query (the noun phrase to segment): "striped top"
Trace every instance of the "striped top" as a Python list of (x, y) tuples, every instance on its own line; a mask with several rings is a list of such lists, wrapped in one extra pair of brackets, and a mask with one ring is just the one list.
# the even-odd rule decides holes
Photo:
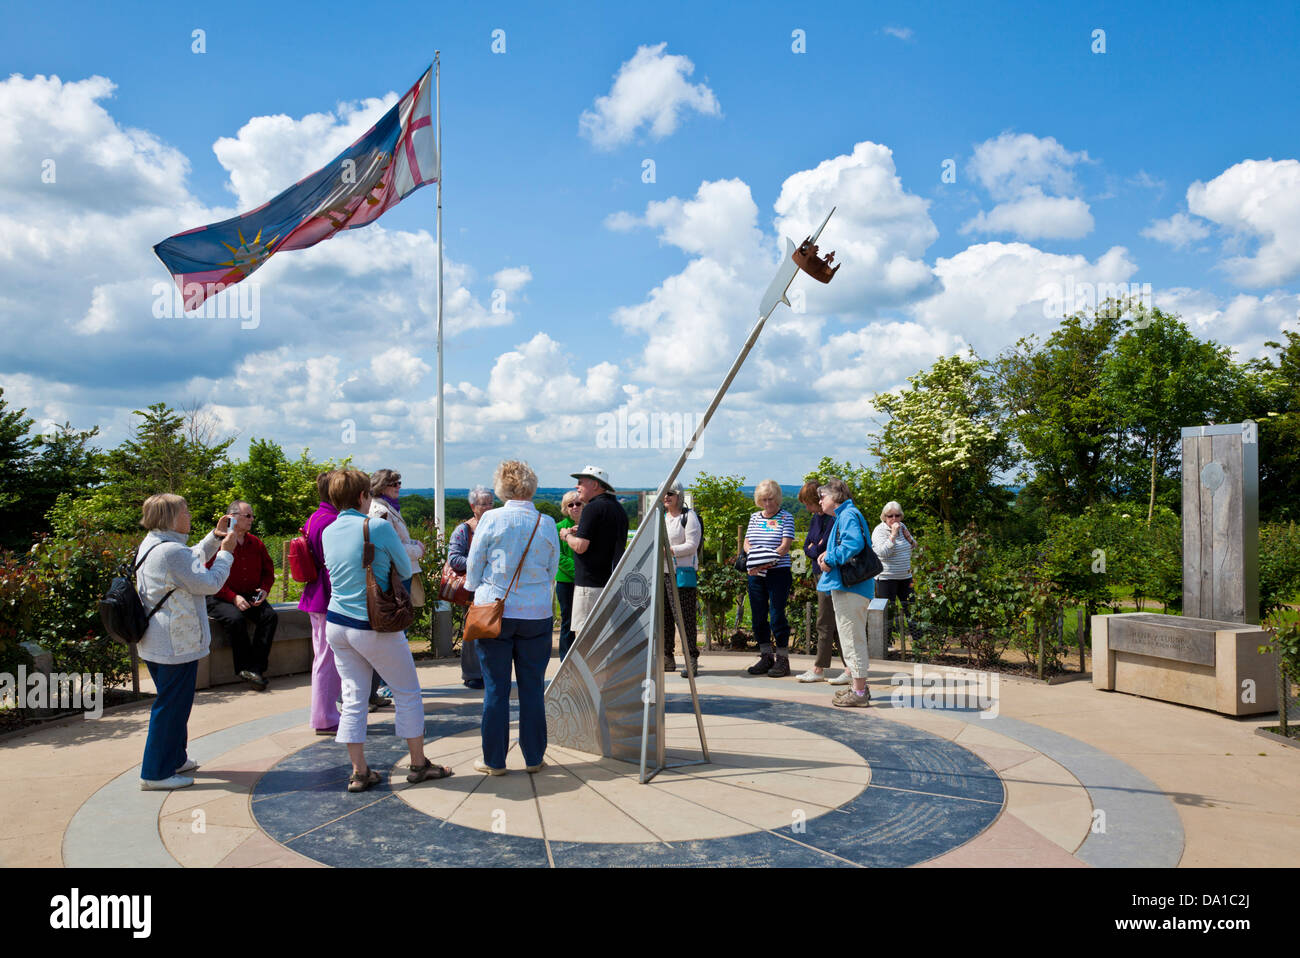
[(877, 578), (883, 580), (906, 580), (912, 578), (911, 563), (912, 545), (902, 533), (896, 536), (892, 545), (889, 544), (890, 528), (883, 520), (872, 532), (872, 547), (882, 563), (883, 569)]
[[(751, 516), (745, 537), (750, 551), (764, 548), (776, 550), (785, 538), (793, 541), (795, 537), (795, 524), (792, 514), (784, 508), (770, 518), (766, 517), (762, 510), (754, 512)], [(788, 552), (776, 563), (776, 568), (788, 568), (792, 565)]]

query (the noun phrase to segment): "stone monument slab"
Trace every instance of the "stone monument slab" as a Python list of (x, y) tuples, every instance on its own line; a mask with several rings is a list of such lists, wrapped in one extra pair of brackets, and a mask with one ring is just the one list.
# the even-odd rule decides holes
[(1238, 717), (1276, 711), (1275, 655), (1259, 655), (1258, 648), (1269, 640), (1267, 634), (1256, 625), (1144, 613), (1093, 616), (1093, 687), (1203, 708)]

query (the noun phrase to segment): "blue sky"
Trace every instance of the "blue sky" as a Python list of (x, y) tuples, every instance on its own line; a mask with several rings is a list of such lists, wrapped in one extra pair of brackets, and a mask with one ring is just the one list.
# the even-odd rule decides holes
[(824, 237), (846, 265), (830, 288), (801, 280), (804, 311), (779, 310), (688, 468), (793, 482), (824, 454), (866, 462), (872, 396), (968, 344), (986, 357), (1054, 324), (1044, 291), (1084, 283), (1150, 284), (1156, 304), (1178, 311), (1202, 334), (1254, 356), (1300, 313), (1300, 108), (1292, 72), (1300, 15), (1292, 4), (907, 5), (880, 11), (851, 6), (725, 5), (495, 5), (486, 10), (395, 3), (360, 16), (355, 5), (54, 5), (10, 11), (0, 46), (0, 162), (13, 173), (0, 188), (0, 317), (10, 346), (0, 360), (0, 386), (39, 420), (101, 426), (107, 446), (124, 438), (133, 410), (154, 401), (202, 405), (241, 450), (254, 435), (371, 467), (396, 466), (417, 485), (432, 484), (431, 270), (434, 188), (419, 191), (372, 228), (273, 259), (258, 275), (257, 320), (156, 316), (154, 285), (168, 277), (149, 249), (167, 235), (251, 208), (325, 162), (372, 123), (442, 50), (445, 252), (448, 262), (448, 484), (484, 482), (500, 457), (529, 458), (548, 486), (593, 461), (626, 487), (655, 484), (675, 456), (668, 436), (654, 448), (610, 448), (605, 424), (701, 412), (747, 331), (784, 233), (798, 240), (833, 202), (841, 208)]

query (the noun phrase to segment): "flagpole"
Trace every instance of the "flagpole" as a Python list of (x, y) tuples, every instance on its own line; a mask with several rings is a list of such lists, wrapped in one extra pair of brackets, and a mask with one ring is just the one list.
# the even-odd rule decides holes
[(443, 281), (442, 174), (443, 149), (440, 114), (440, 51), (435, 51), (435, 76), (438, 173), (436, 186), (437, 192), (437, 239), (438, 261), (437, 306), (437, 370), (435, 480), (435, 520), (440, 541), (446, 542), (445, 513), (444, 421), (443, 302)]

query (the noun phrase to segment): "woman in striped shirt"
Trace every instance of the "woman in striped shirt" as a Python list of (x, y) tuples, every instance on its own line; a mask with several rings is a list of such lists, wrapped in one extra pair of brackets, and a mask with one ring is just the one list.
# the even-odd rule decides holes
[(748, 591), (751, 607), (754, 633), (759, 645), (760, 660), (747, 670), (750, 675), (789, 676), (788, 646), (790, 630), (785, 608), (793, 584), (789, 551), (794, 542), (795, 528), (793, 516), (781, 507), (783, 493), (778, 483), (771, 479), (760, 482), (755, 488), (754, 501), (761, 508), (752, 514), (743, 546), (749, 555), (748, 572)]
[[(889, 501), (882, 510), (881, 523), (872, 531), (872, 547), (882, 563), (883, 569), (876, 579), (876, 597), (890, 600), (890, 621), (894, 614), (894, 599), (900, 605), (904, 618), (908, 617), (908, 605), (912, 594), (913, 578), (911, 567), (911, 554), (916, 541), (903, 522), (903, 511), (898, 501)], [(893, 631), (893, 625), (891, 620), (886, 631), (886, 644)]]

